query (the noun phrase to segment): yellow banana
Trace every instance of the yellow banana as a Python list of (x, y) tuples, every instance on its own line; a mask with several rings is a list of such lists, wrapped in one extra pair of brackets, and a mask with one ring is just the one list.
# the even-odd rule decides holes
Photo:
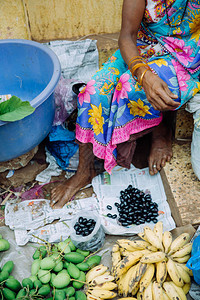
[(174, 240), (171, 245), (169, 255), (173, 254), (175, 252), (181, 248), (186, 244), (187, 244), (190, 238), (190, 235), (187, 233), (183, 233)]
[(137, 265), (132, 266), (127, 272), (126, 272), (124, 276), (123, 285), (121, 289), (122, 293), (121, 293), (124, 297), (128, 295), (129, 291), (129, 282), (130, 280), (134, 275), (136, 271), (137, 267)]
[(163, 293), (163, 300), (170, 300), (170, 299), (167, 295), (164, 289), (162, 289)]
[(193, 274), (192, 270), (187, 267), (186, 264), (182, 264), (177, 262), (176, 265), (180, 265), (190, 276), (193, 276)]
[[(124, 256), (129, 256), (130, 254), (134, 252), (135, 251), (130, 251), (123, 249), (125, 248), (120, 248), (120, 252), (121, 256), (126, 257)], [(136, 250), (135, 252), (137, 252)]]
[(86, 277), (86, 282), (89, 282), (93, 280), (94, 278), (103, 274), (107, 271), (108, 267), (105, 266), (101, 264), (102, 265), (98, 265), (93, 268), (89, 271), (87, 272)]
[(168, 253), (170, 249), (170, 247), (172, 243), (172, 236), (171, 232), (167, 231), (166, 230), (163, 234), (163, 238), (162, 241), (163, 239), (163, 244), (165, 253)]
[(172, 282), (169, 283), (172, 284), (179, 296), (181, 300), (187, 300), (187, 298), (182, 288), (177, 286)]
[(134, 288), (131, 293), (132, 295), (133, 296), (134, 296), (138, 293), (140, 285), (139, 286), (139, 282)]
[(179, 274), (182, 278), (185, 283), (190, 283), (191, 281), (191, 279), (189, 273), (180, 265), (182, 264), (175, 263), (176, 266), (179, 273)]
[(137, 300), (143, 300), (143, 293), (140, 293), (138, 290), (137, 296)]
[(119, 242), (120, 240), (118, 242), (120, 250), (121, 251), (126, 250), (132, 252), (138, 250), (132, 246), (128, 243), (123, 242)]
[(182, 288), (185, 294), (186, 296), (189, 291), (191, 286), (191, 283), (188, 283), (184, 284), (184, 286)]
[(169, 257), (167, 264), (167, 270), (173, 282), (178, 286), (182, 287), (184, 284), (182, 277), (180, 276), (176, 266), (174, 262)]
[(112, 248), (112, 253), (118, 252), (119, 250), (119, 245), (118, 244), (114, 244)]
[(139, 262), (137, 266), (136, 270), (132, 277), (130, 278), (129, 285), (129, 292), (131, 293), (135, 288), (138, 284), (140, 280), (144, 274), (147, 268), (147, 264), (142, 264), (144, 263)]
[(124, 291), (125, 281), (125, 277), (127, 273), (125, 273), (125, 274), (121, 276), (119, 280), (117, 281), (118, 289), (118, 293), (119, 295), (123, 295)]
[(153, 292), (153, 299), (156, 300), (163, 300), (163, 295), (162, 288), (158, 283), (154, 281), (153, 284), (152, 290)]
[(104, 282), (104, 283), (97, 285), (91, 288), (95, 289), (93, 288), (97, 289), (95, 288), (99, 289), (112, 290), (113, 290), (117, 288), (118, 287), (116, 283), (112, 282)]
[(154, 264), (148, 264), (147, 269), (142, 277), (140, 281), (140, 292), (143, 292), (149, 285), (152, 280), (153, 276), (154, 276), (155, 268)]
[(96, 297), (98, 297), (102, 299), (111, 299), (117, 296), (117, 293), (116, 293), (112, 291), (100, 289), (92, 289), (88, 290), (88, 293)]
[(103, 300), (101, 298), (93, 296), (89, 294), (87, 294), (87, 300)]
[(164, 259), (163, 261), (161, 261), (157, 263), (156, 264), (156, 279), (159, 285), (160, 283), (161, 287), (162, 285), (165, 280), (167, 275), (167, 271), (166, 262)]
[(171, 255), (173, 259), (174, 258), (183, 257), (191, 253), (192, 249), (192, 243), (188, 243), (185, 245), (177, 251)]
[(119, 248), (119, 245), (115, 244), (114, 243), (111, 254), (112, 260), (112, 274), (113, 272), (113, 271), (118, 263), (121, 261), (121, 256)]
[(115, 269), (115, 270), (114, 274), (116, 279), (118, 278), (125, 273), (126, 273), (129, 268), (137, 263), (145, 253), (149, 253), (151, 251), (145, 250), (141, 251), (139, 251), (131, 253), (129, 256), (123, 258), (118, 264)]
[(133, 248), (140, 250), (146, 249), (149, 245), (150, 247), (150, 243), (146, 241), (138, 240), (133, 240), (135, 241), (130, 241), (129, 245), (130, 244)]
[(162, 244), (163, 230), (163, 223), (160, 221), (156, 223), (153, 229), (153, 231), (159, 239), (161, 242)]
[(96, 277), (91, 281), (91, 285), (97, 285), (102, 284), (106, 282), (110, 282), (114, 280), (114, 276), (110, 275), (110, 273), (108, 272), (103, 273), (105, 274)]
[(183, 257), (177, 257), (172, 259), (177, 262), (182, 264), (187, 262), (189, 260), (190, 256), (191, 255), (186, 255)]
[(145, 255), (144, 254), (140, 261), (143, 263), (156, 263), (164, 260), (166, 256), (166, 254), (165, 253), (160, 251), (161, 252), (155, 252)]
[(149, 246), (147, 246), (147, 250), (151, 251), (152, 252), (157, 252), (159, 250), (157, 248), (151, 245)]
[(164, 249), (161, 241), (160, 240), (150, 227), (146, 226), (144, 228), (145, 237), (146, 236), (150, 244), (151, 244), (158, 249), (161, 249), (159, 250), (164, 251)]
[(151, 281), (146, 289), (144, 290), (143, 295), (143, 300), (153, 300), (153, 292), (152, 287), (153, 289), (153, 285), (152, 281)]
[(145, 235), (144, 232), (139, 233), (137, 235), (143, 240), (148, 242), (148, 240)]
[(163, 287), (166, 293), (170, 300), (181, 300), (180, 296), (179, 295), (173, 285), (169, 282), (164, 282)]

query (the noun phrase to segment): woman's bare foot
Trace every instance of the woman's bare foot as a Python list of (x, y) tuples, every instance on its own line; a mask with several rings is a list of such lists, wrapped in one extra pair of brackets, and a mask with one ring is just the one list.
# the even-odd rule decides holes
[(153, 130), (152, 135), (152, 141), (150, 153), (148, 161), (149, 165), (149, 171), (150, 175), (155, 175), (167, 164), (165, 163), (170, 161), (172, 157), (172, 132), (171, 128), (168, 128), (163, 122)]
[(51, 195), (51, 203), (50, 203), (53, 208), (62, 208), (66, 203), (70, 201), (75, 194), (83, 187), (90, 183), (91, 183), (92, 179), (96, 176), (96, 172), (94, 166), (94, 157), (91, 145), (85, 144), (81, 144), (79, 147), (79, 165), (76, 174), (69, 179), (59, 184), (52, 190)]

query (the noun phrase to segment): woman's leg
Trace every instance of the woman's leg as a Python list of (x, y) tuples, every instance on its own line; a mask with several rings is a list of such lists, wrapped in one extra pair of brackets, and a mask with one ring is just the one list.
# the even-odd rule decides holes
[(167, 164), (165, 163), (170, 161), (172, 157), (172, 136), (175, 114), (177, 113), (172, 111), (164, 113), (163, 120), (152, 132), (152, 136), (150, 153), (148, 161), (149, 167), (149, 171), (150, 175), (155, 175)]
[(70, 178), (65, 180), (61, 183), (56, 186), (52, 191), (51, 196), (51, 206), (54, 208), (62, 208), (66, 203), (70, 201), (73, 196), (83, 187), (90, 183), (92, 179), (96, 176), (96, 172), (94, 166), (94, 157), (91, 144), (80, 144), (79, 149), (79, 165), (76, 174), (74, 175)]

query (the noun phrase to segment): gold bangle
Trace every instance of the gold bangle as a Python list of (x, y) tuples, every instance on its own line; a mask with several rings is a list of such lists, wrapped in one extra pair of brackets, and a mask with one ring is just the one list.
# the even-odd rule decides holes
[(145, 59), (143, 57), (139, 56), (135, 56), (129, 60), (128, 64), (128, 68), (130, 69), (132, 68), (130, 68), (132, 63), (135, 61), (144, 61), (146, 63)]
[(131, 71), (132, 75), (134, 75), (134, 73), (138, 68), (143, 66), (144, 67), (147, 65), (143, 63), (138, 63), (136, 64), (132, 67), (130, 71)]
[(144, 76), (149, 69), (150, 71), (150, 68), (147, 68), (142, 74), (139, 81), (139, 85), (143, 86), (142, 85), (142, 84)]

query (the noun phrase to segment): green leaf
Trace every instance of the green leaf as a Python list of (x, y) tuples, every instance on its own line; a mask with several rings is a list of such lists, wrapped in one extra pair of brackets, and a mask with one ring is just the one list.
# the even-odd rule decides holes
[(11, 98), (1, 103), (0, 104), (0, 120), (3, 121), (9, 121), (11, 122), (15, 121), (20, 120), (31, 114), (35, 111), (35, 108), (32, 107), (28, 101), (23, 101), (19, 98), (15, 96), (12, 96)]
[(80, 108), (78, 111), (78, 117), (84, 112), (87, 108)]
[(124, 104), (124, 105), (118, 108), (117, 115), (118, 120), (123, 114), (126, 108), (126, 104)]

